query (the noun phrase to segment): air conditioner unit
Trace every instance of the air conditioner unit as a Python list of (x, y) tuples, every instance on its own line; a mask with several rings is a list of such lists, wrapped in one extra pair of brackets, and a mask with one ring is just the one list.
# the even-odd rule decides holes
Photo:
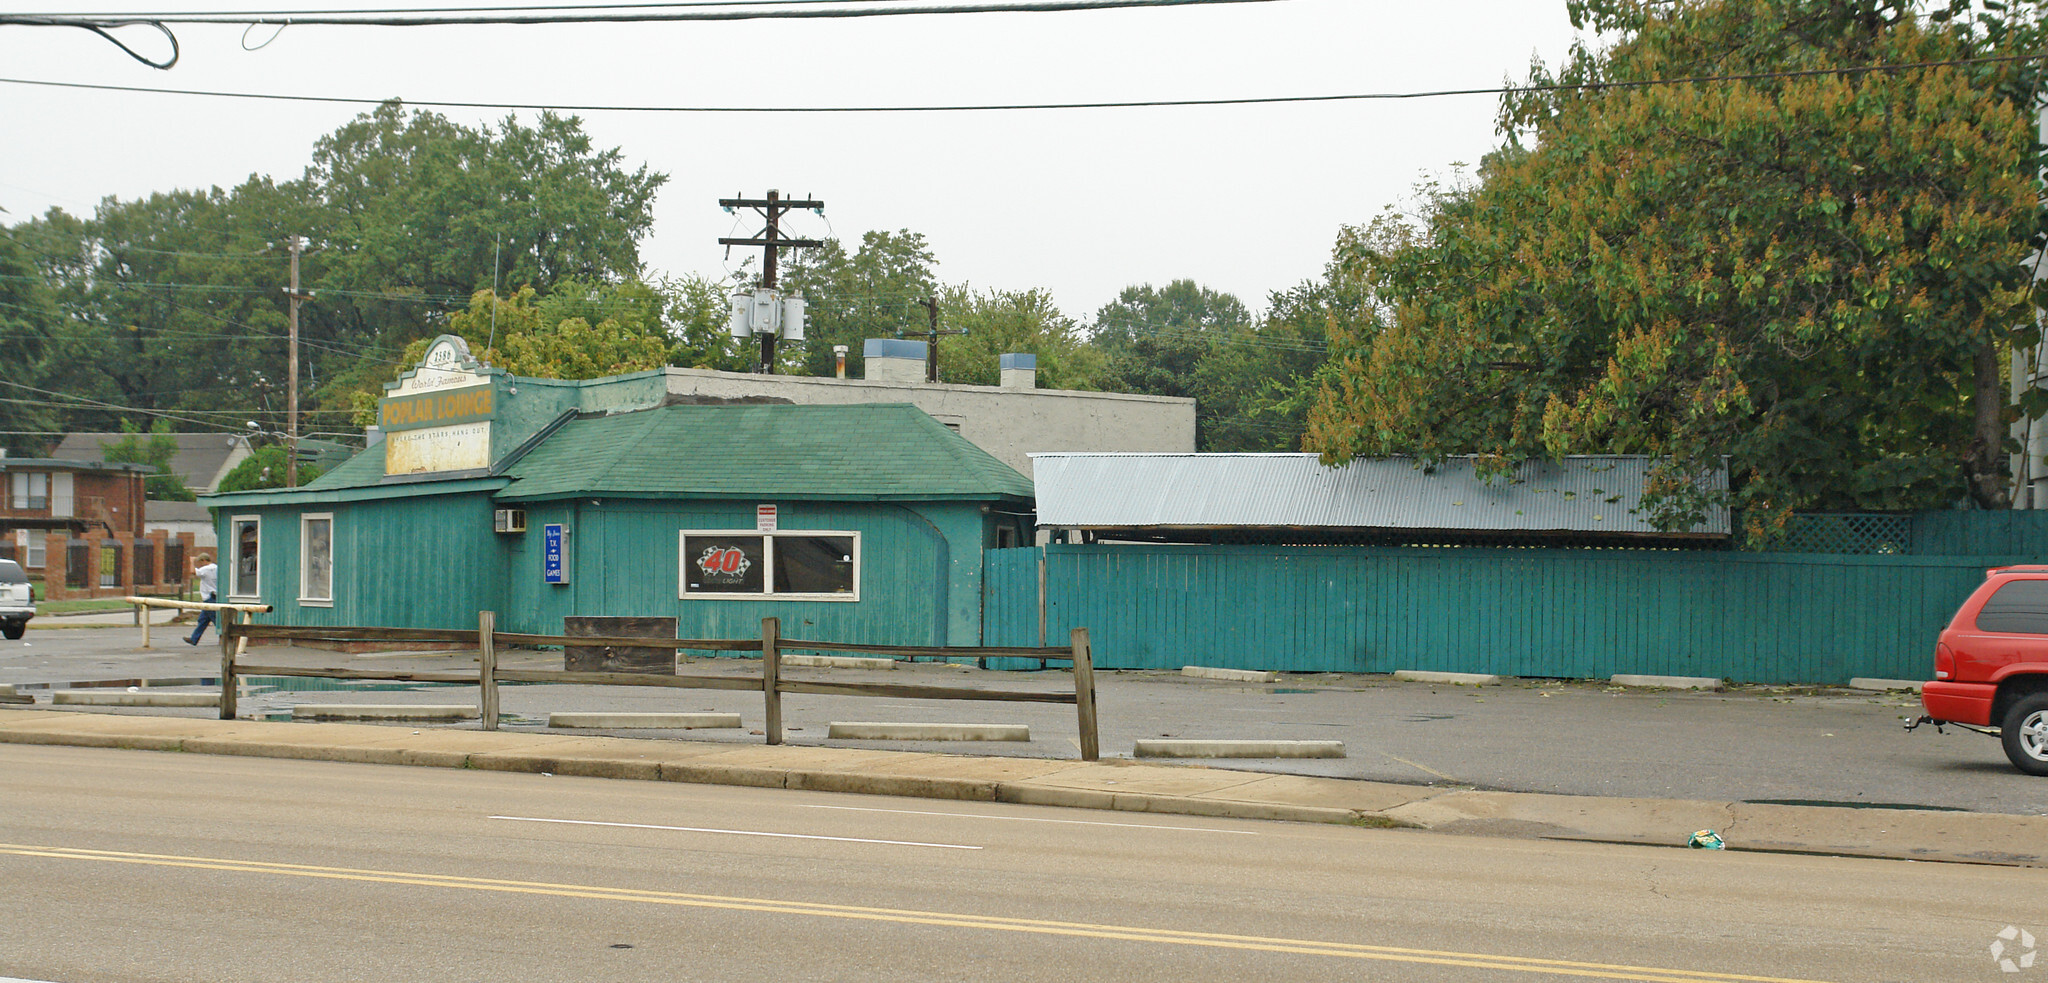
[(522, 509), (499, 509), (494, 511), (495, 525), (495, 532), (500, 533), (521, 533), (526, 531), (526, 512)]

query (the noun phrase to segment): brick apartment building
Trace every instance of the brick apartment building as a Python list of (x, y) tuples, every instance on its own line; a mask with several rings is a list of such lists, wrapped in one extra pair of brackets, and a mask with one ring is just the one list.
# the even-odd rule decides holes
[(146, 533), (145, 477), (155, 470), (147, 465), (116, 462), (0, 457), (0, 556), (18, 560), (32, 575), (44, 579), (47, 599), (174, 590), (184, 578), (184, 558), (190, 551), (190, 538)]

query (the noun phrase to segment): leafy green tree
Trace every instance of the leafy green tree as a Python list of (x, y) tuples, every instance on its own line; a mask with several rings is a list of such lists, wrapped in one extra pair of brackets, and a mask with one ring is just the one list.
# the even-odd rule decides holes
[[(1666, 526), (1689, 524), (1710, 503), (1691, 478), (1731, 458), (1737, 504), (1762, 528), (1794, 509), (1890, 509), (1938, 506), (1967, 495), (1988, 508), (2004, 505), (2002, 351), (2035, 343), (2024, 260), (2044, 227), (2035, 189), (2034, 101), (2039, 61), (2021, 60), (1874, 72), (1781, 75), (1694, 83), (1540, 90), (1507, 97), (1501, 115), (1508, 142), (1485, 161), (1475, 187), (1429, 193), (1420, 227), (1344, 262), (1393, 313), (1336, 326), (1333, 365), (1309, 418), (1308, 445), (1335, 463), (1356, 455), (1477, 453), (1507, 460), (1581, 453), (1641, 453), (1657, 458), (1645, 499)], [(1555, 76), (1538, 68), (1531, 82), (1618, 83), (1708, 75), (1750, 75), (2017, 55), (2040, 50), (2039, 16), (1961, 0), (1929, 10), (1905, 0), (1732, 0), (1679, 4), (1634, 0), (1573, 0), (1573, 23), (1616, 39), (1611, 48), (1578, 48)]]
[[(218, 487), (218, 492), (230, 492), (279, 488), (285, 487), (285, 447), (273, 444), (255, 448), (250, 455), (223, 476)], [(316, 479), (322, 472), (316, 467), (302, 460), (297, 469), (297, 483), (302, 487)]]
[[(0, 352), (0, 375), (19, 385), (47, 389), (47, 367), (62, 343), (66, 325), (62, 311), (36, 263), (33, 253), (9, 235), (0, 234)], [(31, 389), (0, 386), (0, 430), (12, 432), (0, 435), (0, 447), (17, 456), (37, 456), (50, 439), (42, 435), (62, 429), (63, 418), (46, 396)]]
[(195, 495), (187, 486), (183, 476), (171, 471), (170, 465), (178, 450), (178, 443), (167, 420), (158, 419), (145, 434), (130, 421), (123, 420), (121, 426), (122, 437), (116, 441), (100, 443), (103, 460), (110, 462), (125, 462), (152, 466), (156, 471), (145, 478), (145, 494), (148, 499), (162, 501), (195, 501)]
[(802, 344), (778, 346), (801, 374), (831, 377), (835, 370), (834, 344), (848, 346), (848, 376), (858, 378), (864, 374), (863, 344), (866, 339), (921, 334), (929, 329), (929, 317), (923, 301), (937, 296), (938, 284), (932, 269), (938, 264), (923, 235), (902, 229), (896, 232), (872, 231), (863, 234), (859, 248), (850, 256), (837, 240), (827, 240), (824, 246), (795, 254), (778, 286), (786, 292), (801, 293), (808, 303), (806, 337)]
[(730, 291), (723, 284), (695, 274), (662, 279), (655, 287), (665, 299), (664, 317), (672, 344), (669, 359), (670, 364), (684, 367), (736, 371), (750, 370), (758, 356), (758, 347), (733, 338), (729, 332)]
[(1060, 311), (1048, 292), (1038, 289), (977, 291), (967, 284), (943, 287), (938, 295), (942, 329), (966, 329), (966, 335), (943, 336), (939, 349), (939, 378), (945, 382), (992, 386), (1000, 382), (1000, 355), (1008, 353), (1028, 353), (1037, 356), (1037, 386), (1052, 389), (1091, 389), (1103, 362), (1099, 353), (1088, 346), (1077, 323)]
[[(442, 333), (447, 309), (464, 307), (477, 290), (496, 289), (508, 296), (524, 285), (550, 296), (561, 281), (616, 282), (639, 278), (642, 267), (637, 245), (652, 228), (652, 201), (667, 175), (625, 165), (622, 150), (596, 150), (578, 119), (544, 112), (529, 126), (510, 115), (496, 127), (471, 128), (392, 101), (358, 117), (315, 144), (312, 163), (293, 189), (317, 206), (322, 226), (313, 231), (306, 276), (318, 299), (305, 312), (338, 355), (329, 372), (329, 398), (347, 398), (349, 392), (375, 392), (407, 344)], [(379, 354), (383, 362), (365, 362), (361, 354)]]
[[(1090, 341), (1106, 361), (1099, 383), (1105, 391), (1196, 398), (1197, 449), (1206, 451), (1238, 448), (1247, 427), (1240, 426), (1219, 445), (1218, 424), (1241, 413), (1245, 389), (1257, 386), (1232, 376), (1232, 370), (1251, 371), (1243, 358), (1234, 358), (1231, 365), (1203, 366), (1234, 338), (1254, 333), (1251, 314), (1235, 296), (1203, 287), (1191, 280), (1177, 280), (1160, 289), (1149, 284), (1126, 287), (1115, 300), (1098, 309)], [(1239, 346), (1238, 357), (1252, 350), (1247, 346)]]
[[(597, 150), (577, 119), (544, 113), (529, 124), (510, 117), (495, 126), (472, 128), (391, 101), (320, 139), (302, 176), (284, 182), (256, 175), (234, 188), (162, 192), (132, 201), (108, 198), (89, 219), (53, 212), (9, 229), (7, 235), (32, 253), (70, 326), (44, 359), (43, 376), (65, 392), (120, 406), (173, 411), (240, 429), (249, 418), (281, 430), (286, 401), (289, 238), (307, 238), (299, 282), (312, 296), (300, 314), (302, 412), (338, 423), (355, 395), (374, 392), (411, 342), (438, 334), (476, 291), (500, 283), (530, 285), (546, 295), (565, 282), (623, 282), (639, 274), (638, 243), (652, 227), (652, 198), (666, 177), (625, 163), (619, 149)], [(117, 410), (73, 410), (70, 425), (110, 430), (121, 416)]]

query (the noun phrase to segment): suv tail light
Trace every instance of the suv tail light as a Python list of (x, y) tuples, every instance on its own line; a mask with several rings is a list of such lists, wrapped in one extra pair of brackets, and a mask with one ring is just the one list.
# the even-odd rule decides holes
[(1945, 680), (1953, 678), (1955, 659), (1952, 649), (1944, 642), (1938, 642), (1935, 654), (1934, 678), (1938, 680)]

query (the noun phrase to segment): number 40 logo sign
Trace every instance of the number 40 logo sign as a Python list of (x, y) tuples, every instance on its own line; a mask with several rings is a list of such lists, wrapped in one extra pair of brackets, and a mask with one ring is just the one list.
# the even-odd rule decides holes
[(733, 546), (712, 546), (706, 548), (695, 562), (707, 579), (716, 582), (737, 582), (753, 565), (740, 548)]

